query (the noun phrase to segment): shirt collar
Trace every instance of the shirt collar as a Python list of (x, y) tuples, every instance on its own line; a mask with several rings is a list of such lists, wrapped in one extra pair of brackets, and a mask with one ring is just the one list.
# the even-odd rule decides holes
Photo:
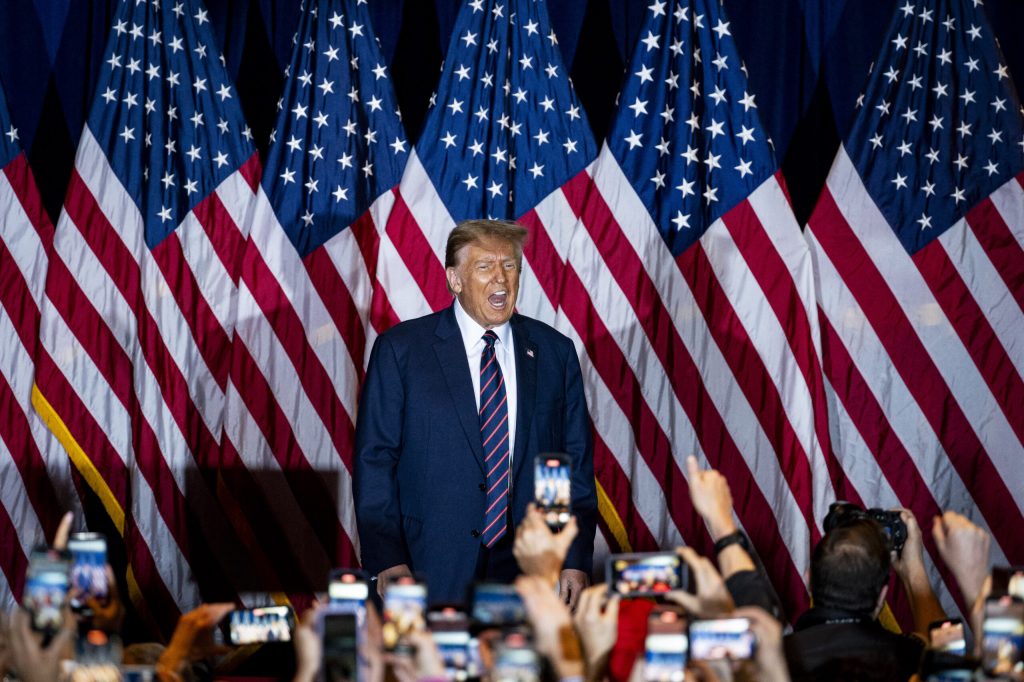
[[(482, 342), (482, 338), (487, 330), (473, 319), (464, 309), (457, 298), (454, 301), (454, 313), (466, 350), (472, 349), (477, 344)], [(493, 328), (491, 331), (495, 332), (501, 345), (511, 348), (511, 324), (507, 322)]]

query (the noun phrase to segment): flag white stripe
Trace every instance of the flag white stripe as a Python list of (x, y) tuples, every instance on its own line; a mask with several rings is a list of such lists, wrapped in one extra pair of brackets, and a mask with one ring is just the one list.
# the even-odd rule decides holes
[(10, 184), (6, 174), (0, 171), (0, 240), (10, 253), (25, 281), (29, 292), (37, 307), (41, 304), (45, 282), (46, 259), (43, 244), (35, 227), (26, 213), (15, 190)]
[(200, 293), (209, 306), (224, 333), (231, 336), (233, 323), (235, 287), (228, 272), (216, 252), (207, 234), (193, 212), (189, 214), (171, 237), (177, 238), (181, 246), (184, 259), (195, 280)]
[[(906, 501), (900, 499), (892, 488), (869, 448), (860, 435), (841, 401), (834, 401), (835, 409), (831, 416), (838, 428), (843, 434), (844, 470), (855, 488), (864, 493), (870, 492), (870, 497), (865, 497), (864, 502), (867, 506), (888, 509), (904, 507)], [(941, 602), (946, 613), (951, 614), (958, 612), (958, 608), (931, 555), (926, 549), (924, 557), (931, 584)], [(975, 506), (967, 510), (967, 516), (984, 527), (983, 521)], [(930, 532), (930, 519), (917, 519), (923, 532)], [(960, 614), (965, 620), (969, 614)]]
[[(892, 431), (912, 458), (920, 475), (941, 508), (976, 511), (976, 504), (956, 469), (949, 465), (949, 458), (916, 401), (892, 363), (890, 357), (856, 301), (813, 232), (809, 228), (807, 237), (815, 257), (820, 280), (818, 290), (821, 306), (873, 396), (878, 401)], [(859, 460), (847, 454), (845, 443), (848, 436), (844, 429), (836, 439), (836, 454), (845, 472), (859, 464)], [(864, 496), (871, 490), (858, 488)], [(838, 427), (833, 421), (832, 429), (835, 434)], [(978, 514), (978, 521), (987, 526)]]
[[(694, 358), (705, 387), (738, 449), (742, 453), (754, 479), (771, 506), (782, 536), (787, 541), (796, 566), (802, 570), (808, 558), (809, 530), (790, 488), (782, 475), (774, 449), (761, 428), (755, 413), (736, 384), (735, 378), (716, 344), (708, 342), (712, 336), (687, 284), (635, 192), (618, 189), (630, 185), (606, 146), (595, 169), (595, 183), (602, 196), (616, 198), (609, 207), (619, 226), (637, 252), (671, 316), (683, 343)], [(587, 278), (577, 263), (582, 246), (592, 244), (585, 230), (578, 228), (571, 258), (599, 312), (613, 334), (624, 337), (620, 344), (630, 341), (641, 346), (625, 353), (636, 373), (648, 402), (666, 433), (671, 435), (678, 462), (689, 452), (687, 446), (700, 449), (692, 425), (673, 399), (674, 413), (672, 417), (659, 413), (657, 396), (673, 394), (662, 365), (643, 373), (636, 370), (638, 363), (655, 355), (644, 337), (631, 331), (637, 325), (630, 302), (601, 303), (597, 295), (606, 293), (612, 279), (600, 259), (587, 268), (591, 275)], [(611, 325), (607, 317), (626, 313), (626, 317)]]
[[(972, 426), (987, 455), (1011, 490), (1024, 485), (1020, 462), (1024, 454), (1024, 445), (1017, 438), (987, 385), (912, 261), (871, 199), (845, 150), (841, 147), (827, 183), (839, 210), (885, 280), (919, 339), (928, 352), (936, 368), (943, 377), (951, 393)], [(1024, 511), (1024, 498), (1012, 501)]]
[(1024, 377), (1024, 312), (1007, 288), (1004, 281), (966, 221), (962, 219), (938, 238), (951, 261), (957, 269), (962, 280), (1015, 367), (1019, 377)]
[(405, 168), (399, 188), (400, 193), (416, 223), (420, 228), (440, 263), (444, 264), (446, 243), (448, 235), (455, 226), (455, 222), (445, 206), (441, 201), (436, 190), (414, 148)]
[(1021, 248), (1024, 249), (1024, 188), (1019, 180), (1011, 179), (1001, 187), (991, 194), (989, 198), (1005, 222), (1006, 222)]

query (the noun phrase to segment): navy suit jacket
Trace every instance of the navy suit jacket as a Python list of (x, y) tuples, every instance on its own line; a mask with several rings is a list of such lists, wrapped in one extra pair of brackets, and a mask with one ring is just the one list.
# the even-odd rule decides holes
[[(373, 348), (358, 410), (354, 475), (354, 493), (363, 567), (372, 575), (403, 562), (428, 580), (430, 601), (461, 601), (474, 577), (486, 504), (486, 476), (476, 403), (466, 352), (452, 306), (439, 312), (401, 323), (380, 336)], [(581, 531), (569, 552), (565, 567), (591, 572), (597, 509), (593, 467), (592, 442), (579, 362), (572, 341), (544, 323), (516, 314), (510, 320), (515, 349), (518, 401), (511, 490), (513, 520), (518, 524), (534, 496), (533, 457), (542, 452), (565, 452), (572, 461), (571, 505)]]

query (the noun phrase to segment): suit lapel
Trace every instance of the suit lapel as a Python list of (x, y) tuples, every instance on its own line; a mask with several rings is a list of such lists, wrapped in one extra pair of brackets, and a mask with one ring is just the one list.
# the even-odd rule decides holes
[(479, 417), (476, 410), (476, 402), (465, 349), (459, 328), (454, 316), (454, 309), (449, 307), (440, 316), (436, 332), (438, 339), (434, 344), (435, 353), (444, 376), (460, 423), (480, 468), (484, 472), (484, 458), (481, 440)]
[(522, 324), (517, 314), (511, 319), (516, 355), (517, 397), (517, 413), (515, 437), (515, 446), (513, 456), (513, 478), (517, 479), (526, 459), (526, 450), (532, 425), (533, 411), (536, 400), (537, 381), (536, 348)]

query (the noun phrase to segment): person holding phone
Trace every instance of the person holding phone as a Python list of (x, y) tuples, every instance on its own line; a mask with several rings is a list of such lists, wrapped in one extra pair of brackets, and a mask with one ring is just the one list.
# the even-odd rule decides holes
[(451, 306), (431, 315), (403, 322), (379, 336), (373, 347), (360, 402), (356, 431), (354, 493), (363, 564), (378, 579), (378, 593), (391, 578), (416, 572), (429, 581), (432, 601), (460, 601), (473, 580), (508, 582), (519, 573), (512, 551), (515, 530), (534, 498), (534, 457), (545, 452), (566, 453), (571, 473), (571, 506), (579, 531), (560, 574), (560, 595), (573, 604), (590, 580), (597, 510), (591, 438), (579, 360), (573, 342), (547, 325), (515, 313), (526, 229), (510, 221), (472, 220), (461, 223), (449, 235), (445, 258), (447, 285), (456, 298)]

